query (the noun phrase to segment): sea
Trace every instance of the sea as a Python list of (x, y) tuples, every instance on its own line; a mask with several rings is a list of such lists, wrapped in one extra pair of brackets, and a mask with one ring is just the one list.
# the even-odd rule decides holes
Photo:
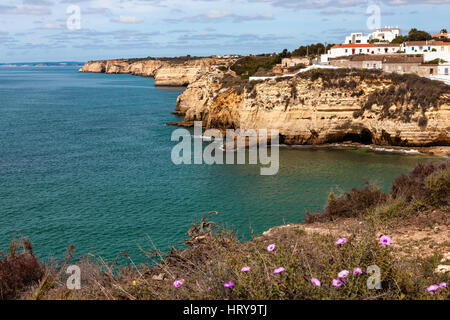
[(366, 148), (317, 148), (280, 146), (278, 175), (260, 176), (260, 164), (221, 165), (217, 164), (173, 164), (170, 153), (177, 142), (170, 139), (176, 127), (165, 124), (183, 119), (172, 114), (178, 97), (184, 89), (155, 87), (153, 79), (128, 75), (78, 73), (76, 66), (50, 67), (30, 67), (0, 68), (0, 252), (7, 252), (11, 240), (25, 236), (31, 240), (36, 255), (42, 259), (60, 259), (72, 243), (78, 255), (96, 254), (106, 259), (114, 259), (125, 252), (139, 262), (144, 260), (143, 251), (158, 249), (166, 251), (173, 247), (182, 248), (190, 226), (210, 211), (218, 211), (208, 218), (222, 227), (235, 231), (240, 240), (246, 241), (279, 224), (302, 222), (307, 212), (323, 210), (330, 192), (340, 193), (368, 182), (376, 184), (387, 193), (395, 177), (409, 171), (420, 162), (438, 161), (435, 157), (414, 153), (379, 152)]

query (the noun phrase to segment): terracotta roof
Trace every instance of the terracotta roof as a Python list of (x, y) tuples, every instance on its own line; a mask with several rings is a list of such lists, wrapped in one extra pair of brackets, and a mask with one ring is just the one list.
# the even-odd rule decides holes
[(438, 33), (433, 35), (431, 36), (433, 37), (450, 37), (450, 33)]
[(437, 46), (448, 45), (450, 45), (450, 42), (436, 42), (431, 45)]
[(405, 42), (404, 45), (407, 46), (422, 46), (433, 45), (437, 42), (433, 40), (428, 40), (430, 41), (413, 41)]
[(422, 63), (423, 61), (423, 56), (421, 55), (412, 55), (414, 56), (406, 55), (398, 55), (394, 56), (385, 56), (383, 63)]
[(353, 48), (368, 47), (372, 47), (375, 45), (371, 44), (337, 44), (332, 47), (333, 48)]

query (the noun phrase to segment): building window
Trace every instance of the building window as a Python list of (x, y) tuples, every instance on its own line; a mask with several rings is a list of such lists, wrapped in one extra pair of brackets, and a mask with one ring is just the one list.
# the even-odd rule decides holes
[(349, 52), (348, 51), (348, 49), (345, 49), (345, 53)]
[(362, 49), (360, 49), (360, 53), (362, 53)]
[(370, 49), (367, 49), (368, 54), (370, 51)]
[(433, 70), (434, 69), (430, 68), (430, 74), (433, 74)]

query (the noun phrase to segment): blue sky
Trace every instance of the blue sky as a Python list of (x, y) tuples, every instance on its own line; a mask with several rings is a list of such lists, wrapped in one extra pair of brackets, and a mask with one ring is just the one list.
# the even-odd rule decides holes
[[(368, 6), (377, 5), (380, 9), (381, 25), (399, 26), (405, 34), (412, 26), (434, 33), (445, 27), (450, 30), (450, 0), (382, 0), (376, 1), (356, 0), (73, 0), (0, 0), (0, 62), (69, 61), (130, 57), (229, 54), (238, 54), (279, 52), (285, 48), (292, 50), (303, 44), (320, 42), (342, 43), (346, 34), (359, 31), (368, 32), (367, 20), (370, 16), (366, 13)], [(79, 30), (77, 22), (77, 8), (79, 8)]]

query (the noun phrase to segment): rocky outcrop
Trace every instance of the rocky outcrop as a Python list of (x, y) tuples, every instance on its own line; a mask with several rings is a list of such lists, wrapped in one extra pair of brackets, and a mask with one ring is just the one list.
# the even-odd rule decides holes
[[(201, 120), (206, 128), (278, 129), (280, 133), (280, 142), (287, 144), (319, 144), (348, 141), (360, 142), (370, 144), (412, 146), (450, 145), (450, 91), (447, 85), (420, 78), (414, 78), (408, 82), (378, 73), (362, 76), (351, 72), (344, 74), (337, 76), (326, 74), (307, 75), (273, 80), (229, 83), (227, 76), (219, 72), (207, 73), (190, 85), (178, 98), (175, 113), (186, 116), (182, 124), (189, 126), (195, 120)], [(414, 90), (430, 90), (429, 94), (425, 92), (418, 93)], [(422, 81), (427, 82), (420, 86)]]
[(152, 59), (141, 59), (139, 60), (113, 60), (91, 61), (87, 62), (83, 67), (79, 69), (79, 72), (105, 73), (108, 74), (130, 74), (149, 77), (154, 77), (156, 70), (168, 64), (160, 60)]
[(159, 60), (147, 60), (145, 61), (140, 61), (130, 64), (129, 68), (128, 69), (129, 73), (133, 74), (133, 75), (149, 77), (154, 77), (157, 70), (158, 70), (162, 67), (167, 65), (168, 64), (164, 62)]
[(159, 69), (157, 71), (155, 75), (155, 85), (162, 86), (185, 86), (192, 83), (204, 74), (209, 72), (211, 67), (218, 64), (218, 60), (211, 58), (203, 58), (205, 59), (190, 60), (182, 64), (172, 64), (166, 65)]
[(155, 86), (186, 86), (195, 81), (201, 76), (211, 71), (215, 66), (222, 65), (226, 65), (232, 62), (232, 59), (203, 58), (197, 59), (180, 60), (172, 59), (124, 59), (114, 60), (92, 61), (86, 63), (78, 72), (88, 72), (114, 74), (130, 74), (149, 77), (155, 77)]
[(106, 61), (89, 61), (91, 62), (87, 62), (83, 67), (79, 69), (79, 72), (98, 73), (104, 73), (106, 70)]

